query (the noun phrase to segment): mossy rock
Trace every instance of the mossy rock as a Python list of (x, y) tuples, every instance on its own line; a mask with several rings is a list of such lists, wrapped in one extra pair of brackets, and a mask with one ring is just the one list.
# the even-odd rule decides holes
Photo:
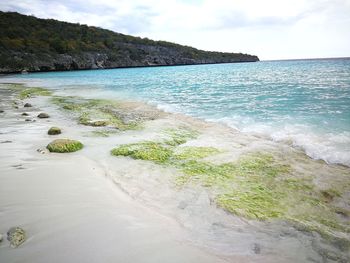
[(83, 148), (83, 144), (80, 142), (76, 140), (64, 139), (56, 139), (47, 145), (47, 149), (51, 152), (63, 153), (74, 152), (82, 149)]
[(51, 135), (56, 135), (61, 134), (61, 129), (58, 127), (52, 127), (48, 130), (48, 134)]
[(26, 238), (26, 236), (25, 232), (22, 228), (18, 227), (11, 227), (7, 233), (7, 238), (9, 242), (10, 240), (10, 244), (12, 248), (16, 248), (24, 242), (25, 242)]

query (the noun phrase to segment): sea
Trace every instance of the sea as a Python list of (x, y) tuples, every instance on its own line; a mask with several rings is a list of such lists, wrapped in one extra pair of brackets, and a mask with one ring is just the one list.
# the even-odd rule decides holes
[(251, 63), (218, 64), (154, 67), (130, 68), (72, 71), (20, 74), (7, 76), (6, 79), (27, 83), (32, 86), (38, 85), (77, 95), (123, 99), (146, 102), (166, 111), (186, 114), (209, 121), (222, 123), (245, 133), (251, 133), (281, 143), (287, 143), (304, 151), (311, 158), (323, 160), (328, 163), (350, 166), (350, 57), (341, 59), (294, 60), (278, 61), (263, 61)]

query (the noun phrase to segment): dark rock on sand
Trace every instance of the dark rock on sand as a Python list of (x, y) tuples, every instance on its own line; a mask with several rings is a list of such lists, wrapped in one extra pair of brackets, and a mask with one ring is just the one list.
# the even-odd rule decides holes
[(7, 240), (11, 242), (10, 243), (11, 247), (15, 248), (22, 244), (26, 239), (26, 235), (25, 232), (22, 228), (18, 227), (11, 227), (7, 233)]
[(52, 127), (48, 130), (48, 134), (51, 135), (56, 135), (61, 134), (61, 129), (57, 127)]
[(29, 114), (25, 112), (21, 114), (23, 115), (21, 116), (29, 116)]
[(8, 140), (4, 140), (6, 141), (1, 141), (0, 143), (12, 143), (12, 141)]
[(4, 113), (4, 110), (0, 110), (0, 113)]
[(24, 106), (25, 107), (31, 107), (33, 106), (29, 103), (25, 103)]
[(25, 121), (28, 122), (32, 121), (32, 119), (28, 118), (26, 118)]
[(49, 115), (46, 113), (41, 113), (36, 117), (41, 118), (49, 118)]
[(256, 254), (260, 254), (261, 250), (261, 248), (259, 244), (255, 243), (254, 242), (253, 249), (254, 253)]

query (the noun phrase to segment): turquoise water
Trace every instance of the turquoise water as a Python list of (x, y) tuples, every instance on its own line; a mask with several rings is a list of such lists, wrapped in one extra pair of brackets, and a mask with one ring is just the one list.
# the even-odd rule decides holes
[(295, 147), (300, 147), (311, 157), (324, 160), (331, 163), (340, 163), (350, 166), (350, 59), (331, 59), (327, 60), (309, 60), (207, 65), (170, 67), (140, 68), (42, 73), (15, 75), (10, 77), (31, 82), (36, 81), (45, 86), (56, 88), (70, 88), (79, 89), (84, 88), (85, 93), (95, 92), (97, 86), (107, 97), (112, 96), (145, 101), (167, 111), (180, 112), (213, 121), (222, 122), (243, 132), (250, 132), (267, 136), (273, 140), (292, 143)]

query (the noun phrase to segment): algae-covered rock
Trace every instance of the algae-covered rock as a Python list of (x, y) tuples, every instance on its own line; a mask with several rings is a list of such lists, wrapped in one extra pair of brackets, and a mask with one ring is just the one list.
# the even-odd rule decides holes
[(25, 107), (31, 107), (33, 106), (29, 103), (25, 103), (24, 106)]
[(46, 113), (41, 113), (36, 117), (41, 118), (49, 118), (49, 115)]
[(52, 127), (48, 130), (48, 134), (51, 135), (56, 135), (61, 134), (61, 129), (58, 127)]
[(51, 152), (63, 153), (74, 152), (79, 150), (83, 148), (83, 144), (80, 142), (76, 140), (64, 139), (56, 139), (47, 145), (47, 149)]
[(26, 235), (24, 230), (22, 228), (18, 227), (13, 227), (9, 229), (7, 233), (7, 240), (11, 242), (10, 243), (11, 247), (15, 248), (22, 244), (26, 239)]

